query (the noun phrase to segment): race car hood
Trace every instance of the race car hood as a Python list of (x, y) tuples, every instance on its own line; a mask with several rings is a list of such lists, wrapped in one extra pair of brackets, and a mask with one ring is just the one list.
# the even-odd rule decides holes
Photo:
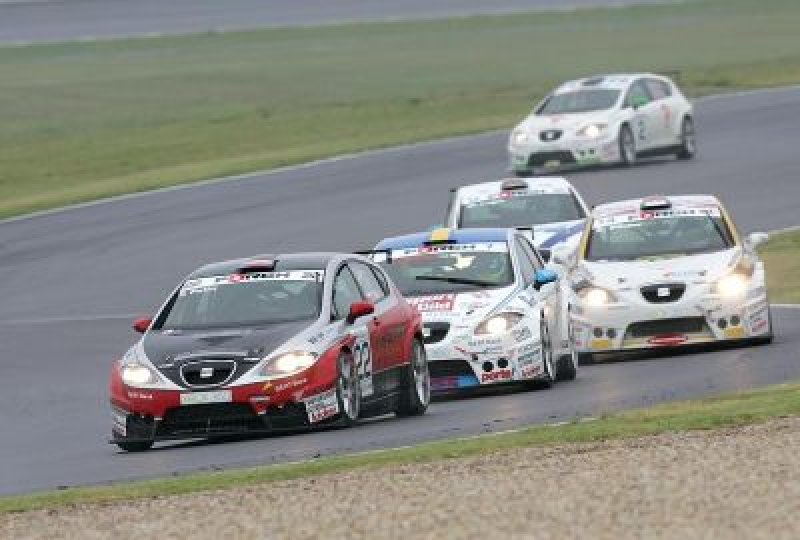
[(599, 122), (608, 122), (609, 118), (609, 111), (588, 112), (590, 113), (539, 116), (537, 115), (530, 115), (521, 123), (516, 128), (534, 133), (537, 133), (542, 130), (553, 129), (559, 129), (573, 132), (589, 124)]
[(405, 299), (421, 313), (423, 322), (456, 322), (460, 324), (468, 321), (478, 323), (496, 310), (503, 307), (514, 290), (513, 286), (495, 289), (486, 289), (475, 291), (455, 293), (443, 293), (407, 298)]
[(249, 358), (248, 368), (256, 364), (257, 359), (263, 358), (292, 338), (310, 327), (316, 320), (307, 320), (284, 322), (261, 327), (202, 330), (156, 330), (148, 332), (143, 338), (141, 343), (145, 354), (151, 363), (168, 378), (177, 384), (181, 384), (178, 378), (176, 366), (193, 358)]
[(732, 270), (741, 255), (740, 249), (734, 248), (726, 251), (678, 257), (649, 260), (597, 262), (584, 261), (574, 277), (578, 279), (583, 278), (595, 285), (611, 289), (655, 283), (674, 282), (709, 282), (720, 278)]
[(571, 221), (543, 224), (534, 226), (534, 234), (533, 241), (537, 248), (544, 249), (550, 249), (563, 244), (571, 247), (577, 245), (584, 229), (585, 220), (580, 219)]

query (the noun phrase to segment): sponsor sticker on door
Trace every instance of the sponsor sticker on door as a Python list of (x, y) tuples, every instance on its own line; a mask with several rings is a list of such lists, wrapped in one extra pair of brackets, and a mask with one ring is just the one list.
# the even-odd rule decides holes
[(339, 408), (335, 388), (309, 398), (305, 400), (305, 404), (309, 422), (313, 424), (332, 417), (339, 413)]

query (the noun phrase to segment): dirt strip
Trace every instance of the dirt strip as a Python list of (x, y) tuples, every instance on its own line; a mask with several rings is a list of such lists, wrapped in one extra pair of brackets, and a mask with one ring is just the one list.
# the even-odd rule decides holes
[(209, 538), (373, 538), (567, 538), (618, 539), (622, 538), (731, 539), (800, 539), (800, 419), (781, 419), (762, 425), (708, 432), (670, 434), (625, 441), (518, 450), (474, 458), (445, 460), (430, 464), (397, 466), (215, 492), (99, 506), (87, 506), (0, 516), (0, 538)]

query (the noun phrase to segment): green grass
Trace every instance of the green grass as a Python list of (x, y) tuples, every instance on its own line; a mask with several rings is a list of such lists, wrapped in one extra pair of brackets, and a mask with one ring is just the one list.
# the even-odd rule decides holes
[(794, 231), (773, 235), (767, 244), (758, 251), (765, 262), (769, 298), (771, 302), (780, 303), (795, 303), (800, 304), (800, 231)]
[(124, 193), (310, 160), (346, 152), (510, 126), (527, 113), (535, 99), (561, 80), (591, 73), (620, 70), (681, 70), (684, 85), (693, 95), (800, 82), (800, 4), (795, 0), (699, 0), (687, 4), (418, 22), (363, 24), (316, 28), (275, 29), (237, 33), (0, 48), (0, 217)]
[(0, 513), (15, 512), (69, 505), (110, 502), (223, 489), (365, 468), (372, 468), (395, 464), (410, 464), (472, 456), (516, 448), (636, 437), (674, 431), (701, 430), (763, 422), (771, 418), (800, 415), (800, 383), (792, 383), (746, 392), (692, 401), (670, 403), (650, 408), (606, 416), (590, 422), (576, 422), (560, 426), (543, 426), (507, 433), (429, 443), (412, 447), (321, 459), (300, 463), (276, 465), (214, 473), (207, 473), (107, 486), (78, 488), (19, 496), (0, 498)]

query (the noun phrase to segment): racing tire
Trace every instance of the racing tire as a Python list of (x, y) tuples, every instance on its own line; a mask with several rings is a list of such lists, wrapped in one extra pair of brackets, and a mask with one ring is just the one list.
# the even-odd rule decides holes
[(635, 138), (631, 129), (627, 124), (623, 124), (620, 130), (618, 138), (620, 161), (623, 166), (630, 167), (636, 164), (637, 160), (637, 154)]
[(578, 355), (574, 347), (574, 334), (572, 324), (568, 323), (568, 338), (570, 345), (570, 353), (560, 355), (556, 364), (556, 381), (564, 381), (573, 380), (577, 377)]
[(540, 333), (542, 337), (541, 341), (542, 345), (543, 367), (543, 372), (542, 376), (535, 380), (524, 383), (527, 389), (547, 389), (552, 387), (556, 379), (555, 372), (555, 366), (553, 360), (553, 350), (549, 332), (547, 325), (542, 320)]
[(340, 354), (338, 361), (338, 375), (336, 385), (336, 392), (338, 404), (340, 412), (340, 423), (345, 426), (350, 426), (354, 425), (358, 422), (361, 406), (361, 394), (358, 370), (354, 357), (348, 352), (344, 352)]
[(681, 127), (681, 141), (676, 154), (677, 159), (684, 160), (692, 159), (696, 153), (696, 137), (694, 125), (692, 118), (687, 116), (683, 120)]
[(397, 416), (401, 417), (421, 415), (425, 413), (430, 402), (431, 390), (431, 381), (425, 348), (421, 341), (414, 339), (412, 346), (412, 356), (403, 382), (404, 386), (400, 394), (397, 408), (395, 412)]
[(130, 453), (143, 452), (148, 450), (153, 447), (154, 441), (150, 440), (151, 441), (119, 441), (115, 443), (120, 449)]

